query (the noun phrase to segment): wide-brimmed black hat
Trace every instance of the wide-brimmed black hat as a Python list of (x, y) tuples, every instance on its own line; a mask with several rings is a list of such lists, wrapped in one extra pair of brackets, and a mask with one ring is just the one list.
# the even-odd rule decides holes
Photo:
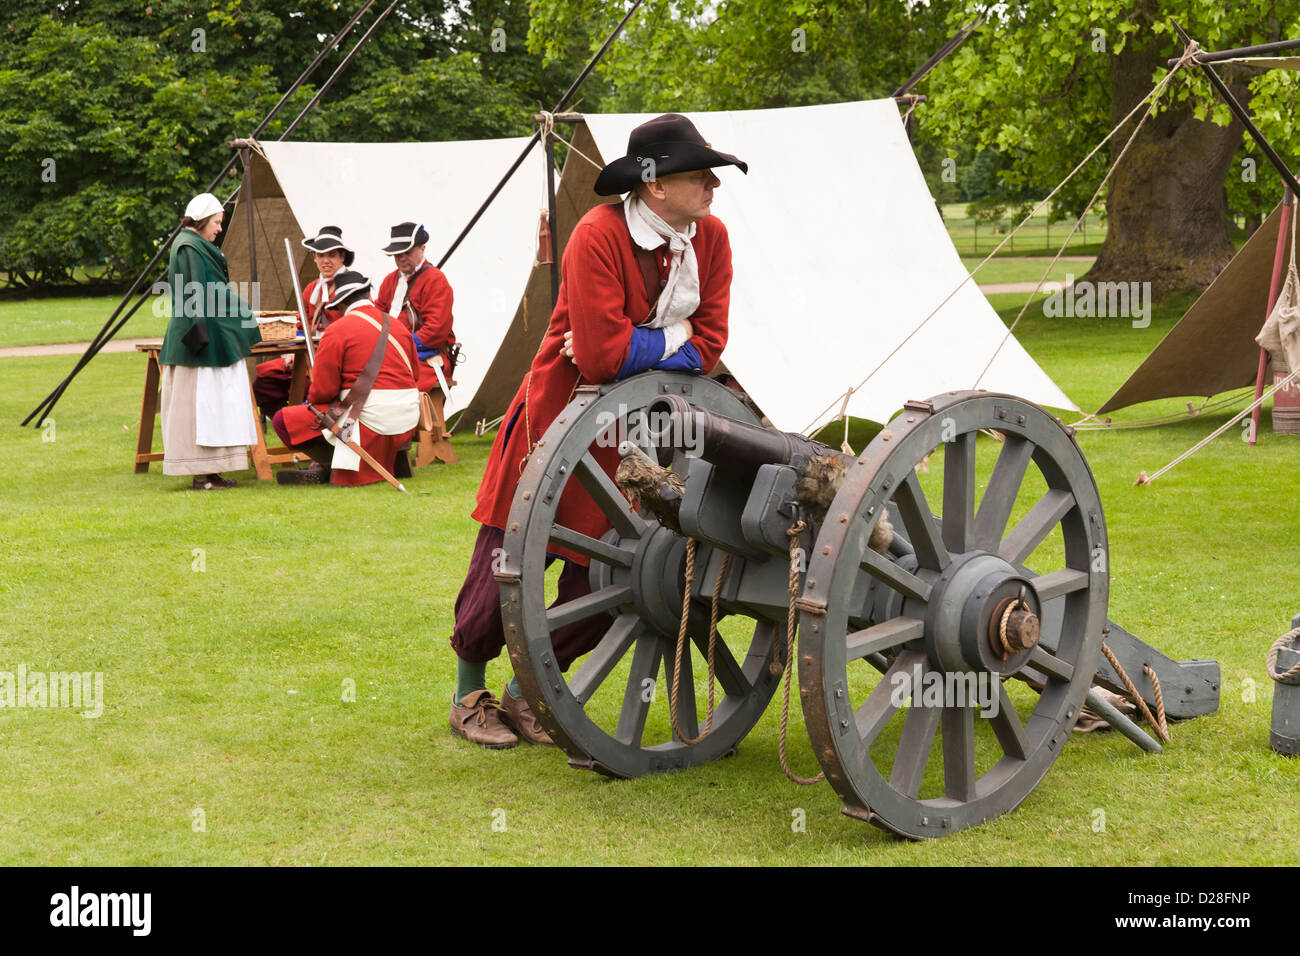
[(323, 253), (341, 249), (344, 253), (344, 268), (350, 267), (355, 259), (355, 252), (342, 241), (340, 227), (330, 225), (321, 227), (317, 236), (303, 239), (301, 244), (315, 253)]
[(606, 165), (595, 180), (594, 191), (599, 195), (612, 195), (631, 191), (638, 183), (671, 174), (732, 165), (747, 173), (747, 164), (735, 156), (712, 149), (689, 119), (679, 114), (665, 114), (638, 126), (630, 133), (627, 154)]
[(371, 289), (371, 280), (358, 272), (352, 271), (343, 271), (338, 273), (333, 277), (334, 285), (334, 293), (325, 307), (333, 309), (340, 305), (360, 291), (368, 295)]
[(416, 246), (421, 246), (427, 243), (429, 236), (423, 225), (418, 225), (414, 222), (404, 222), (390, 228), (390, 244), (382, 249), (383, 253), (387, 255), (396, 255), (407, 251)]

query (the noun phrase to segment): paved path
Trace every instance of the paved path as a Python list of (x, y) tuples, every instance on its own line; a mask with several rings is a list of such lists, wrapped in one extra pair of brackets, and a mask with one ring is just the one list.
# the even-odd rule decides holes
[[(71, 343), (0, 348), (0, 358), (60, 355), (82, 355), (91, 343), (83, 342), (81, 343)], [(158, 341), (158, 336), (143, 339), (115, 339), (108, 342), (100, 352), (115, 353), (134, 352), (136, 343)]]
[[(1040, 286), (1035, 282), (1015, 282), (1007, 283), (980, 285), (980, 289), (985, 295), (1003, 293), (1030, 293)], [(1064, 283), (1054, 280), (1049, 280), (1042, 283), (1040, 291), (1048, 293), (1058, 291), (1064, 287)]]

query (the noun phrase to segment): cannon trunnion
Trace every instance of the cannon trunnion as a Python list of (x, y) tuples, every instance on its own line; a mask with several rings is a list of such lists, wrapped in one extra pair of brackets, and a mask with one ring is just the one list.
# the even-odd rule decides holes
[[(759, 425), (756, 415), (733, 393), (709, 379), (656, 371), (605, 388), (581, 388), (533, 450), (517, 487), (497, 576), (511, 661), (530, 706), (574, 765), (621, 778), (690, 767), (729, 755), (761, 717), (781, 679), (790, 602), (797, 610), (799, 696), (816, 759), (849, 814), (913, 839), (946, 835), (1016, 808), (1043, 778), (1066, 742), (1092, 684), (1119, 687), (1101, 652), (1103, 638), (1130, 674), (1148, 665), (1165, 685), (1165, 708), (1172, 718), (1208, 713), (1218, 706), (1218, 664), (1173, 661), (1106, 620), (1110, 568), (1105, 522), (1095, 483), (1070, 430), (1035, 405), (1013, 396), (967, 391), (909, 404), (856, 458)], [(548, 608), (547, 562), (556, 551), (589, 558), (591, 595)], [(560, 671), (550, 638), (559, 628), (578, 621), (609, 621), (603, 639), (566, 673)], [(560, 500), (578, 486), (597, 503), (610, 528), (599, 538), (557, 524)], [(719, 698), (710, 723), (700, 720), (695, 681), (706, 661), (712, 602), (722, 620), (713, 660)], [(666, 711), (684, 609), (687, 538), (696, 541), (674, 733)], [(619, 446), (643, 468), (619, 470), (624, 489), (610, 476)]]

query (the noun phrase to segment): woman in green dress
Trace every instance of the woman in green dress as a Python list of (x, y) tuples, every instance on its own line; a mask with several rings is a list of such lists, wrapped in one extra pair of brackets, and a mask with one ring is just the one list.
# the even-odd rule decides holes
[(237, 482), (221, 478), (221, 472), (248, 468), (247, 448), (258, 440), (245, 359), (260, 336), (251, 308), (230, 284), (226, 257), (214, 243), (222, 228), (224, 213), (220, 201), (209, 192), (194, 197), (186, 208), (182, 229), (171, 246), (168, 269), (171, 295), (171, 316), (159, 356), (161, 375), (161, 408), (164, 450), (164, 475), (193, 475), (194, 490), (229, 488)]

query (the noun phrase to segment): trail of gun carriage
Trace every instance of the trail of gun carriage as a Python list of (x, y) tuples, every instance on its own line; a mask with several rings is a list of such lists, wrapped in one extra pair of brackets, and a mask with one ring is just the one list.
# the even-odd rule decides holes
[[(1300, 279), (1294, 251), (1296, 11), (1227, 28), (1194, 2), (1171, 14), (1143, 0), (1030, 13), (951, 2), (879, 5), (870, 19), (838, 2), (779, 23), (742, 5), (637, 0), (597, 12), (565, 0), (524, 3), (236, 4), (235, 26), (166, 0), (119, 22), (86, 9), (33, 13), (10, 40), (7, 180), (32, 175), (0, 227), (0, 362), (6, 370), (5, 621), (0, 641), (0, 751), (15, 770), (0, 816), (14, 843), (0, 858), (17, 865), (370, 863), (1231, 865), (1293, 862), (1278, 804), (1294, 790), (1300, 741), (1300, 609), (1295, 603), (1289, 466), (1300, 424)], [(111, 95), (129, 68), (149, 83), (108, 161), (95, 118), (78, 126), (34, 92), (36, 56), (66, 91), (83, 68)]]

